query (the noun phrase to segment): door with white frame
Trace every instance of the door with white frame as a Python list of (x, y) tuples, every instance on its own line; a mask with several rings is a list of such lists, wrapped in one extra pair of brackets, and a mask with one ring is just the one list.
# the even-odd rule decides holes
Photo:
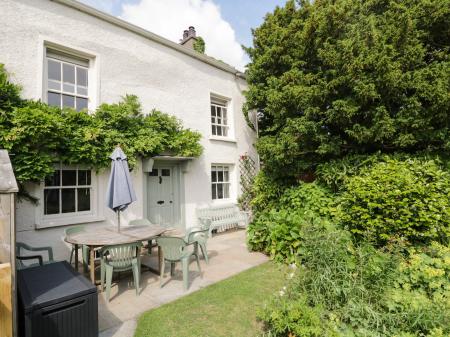
[(156, 166), (148, 173), (147, 186), (147, 218), (153, 223), (168, 227), (170, 226), (174, 226), (176, 222), (176, 215), (177, 199), (175, 193), (175, 184), (176, 180), (174, 175), (175, 171), (173, 166)]

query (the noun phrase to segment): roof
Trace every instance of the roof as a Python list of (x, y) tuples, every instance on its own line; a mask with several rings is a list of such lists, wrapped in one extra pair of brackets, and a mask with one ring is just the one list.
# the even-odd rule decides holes
[(0, 193), (9, 193), (18, 192), (18, 188), (13, 171), (11, 163), (9, 157), (7, 150), (0, 150)]
[(245, 80), (245, 74), (235, 68), (234, 67), (207, 55), (199, 53), (193, 50), (158, 35), (121, 19), (74, 0), (49, 0), (67, 6), (110, 23), (117, 26), (160, 44), (175, 50), (217, 68), (241, 78)]

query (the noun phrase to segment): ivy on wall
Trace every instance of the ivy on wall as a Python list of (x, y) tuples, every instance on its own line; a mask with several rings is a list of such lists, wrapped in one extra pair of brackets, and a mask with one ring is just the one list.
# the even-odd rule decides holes
[(199, 142), (202, 134), (182, 127), (181, 121), (174, 117), (156, 110), (144, 115), (138, 98), (133, 95), (127, 95), (118, 103), (101, 105), (92, 113), (70, 109), (60, 109), (41, 102), (20, 99), (20, 87), (10, 82), (4, 66), (0, 63), (0, 147), (9, 151), (16, 178), (21, 188), (22, 195), (26, 195), (22, 185), (27, 182), (39, 182), (54, 172), (54, 162), (61, 162), (68, 164), (82, 164), (94, 169), (99, 170), (110, 165), (109, 155), (118, 143), (127, 155), (131, 167), (136, 165), (138, 157), (147, 157), (165, 153), (181, 156), (198, 157), (202, 152), (202, 147)]

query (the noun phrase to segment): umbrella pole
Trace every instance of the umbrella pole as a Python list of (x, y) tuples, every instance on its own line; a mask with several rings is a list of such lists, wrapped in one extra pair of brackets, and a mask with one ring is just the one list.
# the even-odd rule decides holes
[(118, 232), (120, 232), (120, 210), (117, 211), (118, 221)]

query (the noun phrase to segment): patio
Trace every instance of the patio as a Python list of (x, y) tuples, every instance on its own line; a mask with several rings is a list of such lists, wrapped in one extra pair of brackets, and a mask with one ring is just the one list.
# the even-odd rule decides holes
[[(261, 253), (248, 252), (245, 241), (245, 230), (235, 230), (216, 235), (208, 240), (208, 253), (211, 261), (208, 266), (202, 258), (201, 265), (203, 278), (201, 278), (194, 260), (190, 263), (190, 286), (188, 291), (183, 291), (182, 273), (178, 264), (174, 276), (170, 278), (170, 267), (166, 265), (166, 276), (161, 289), (159, 285), (159, 277), (154, 273), (147, 271), (145, 267), (142, 267), (140, 296), (136, 296), (131, 274), (122, 274), (118, 283), (114, 283), (111, 292), (111, 301), (107, 304), (103, 293), (99, 293), (99, 328), (101, 337), (123, 337), (132, 336), (135, 328), (135, 319), (142, 313), (195, 291), (267, 261), (267, 257)], [(152, 256), (144, 257), (142, 263), (157, 269), (158, 260), (155, 248)]]

